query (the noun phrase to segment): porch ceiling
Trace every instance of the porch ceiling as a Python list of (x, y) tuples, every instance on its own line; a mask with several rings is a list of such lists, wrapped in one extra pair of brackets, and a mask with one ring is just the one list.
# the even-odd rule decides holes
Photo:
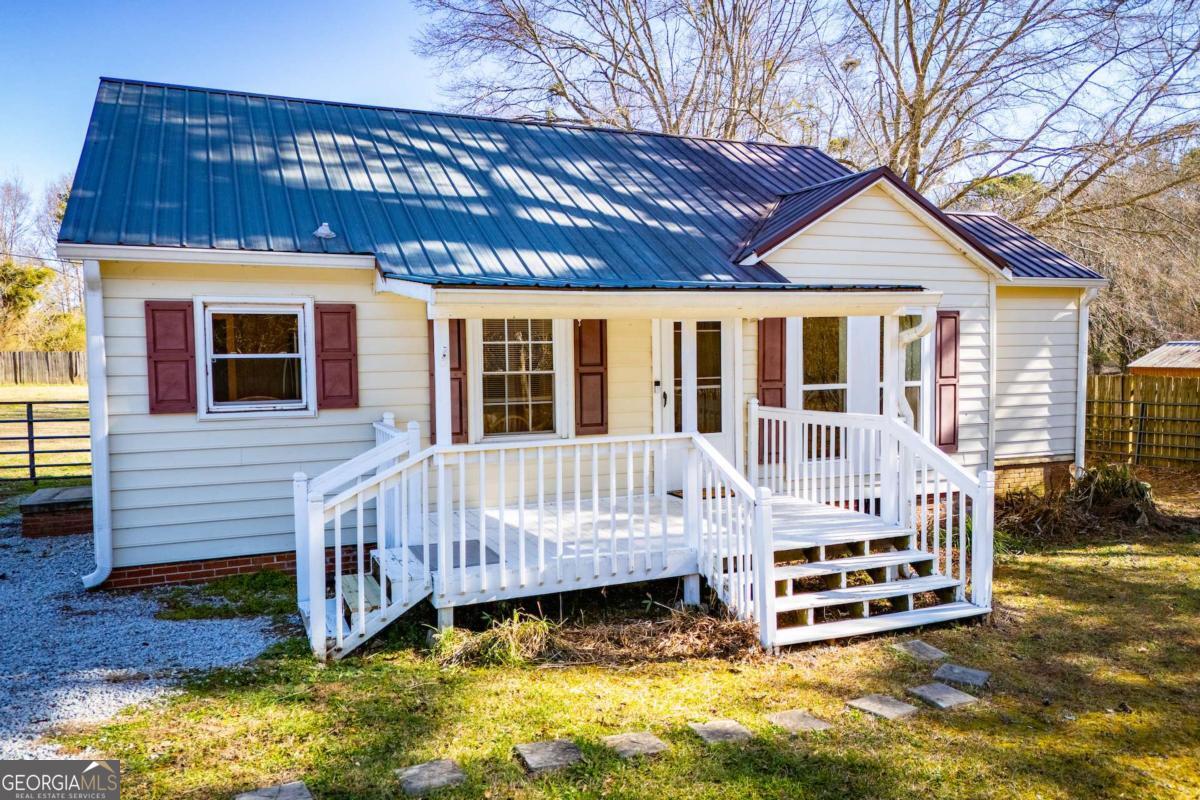
[(521, 318), (566, 319), (595, 318), (619, 319), (624, 318), (708, 319), (737, 317), (746, 318), (824, 316), (887, 316), (938, 306), (943, 293), (912, 286), (802, 286), (794, 284), (772, 289), (673, 289), (573, 290), (458, 287), (448, 288), (429, 286), (380, 276), (376, 289), (426, 301), (429, 319)]

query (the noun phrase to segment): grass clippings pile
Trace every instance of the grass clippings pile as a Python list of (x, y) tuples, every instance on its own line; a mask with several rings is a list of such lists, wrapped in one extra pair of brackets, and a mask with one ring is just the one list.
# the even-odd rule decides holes
[(701, 610), (661, 608), (666, 612), (654, 618), (595, 622), (584, 624), (557, 623), (522, 612), (493, 623), (481, 632), (452, 629), (436, 637), (432, 655), (443, 666), (540, 664), (616, 666), (704, 658), (751, 659), (760, 656), (755, 627), (747, 622)]
[(1110, 464), (1091, 468), (1067, 487), (1040, 493), (1029, 490), (1020, 490), (997, 497), (995, 511), (998, 548), (1005, 544), (1011, 549), (1023, 549), (1029, 546), (1078, 542), (1105, 531), (1110, 534), (1121, 526), (1171, 532), (1179, 528), (1181, 522), (1158, 510), (1151, 485), (1135, 476), (1126, 464)]

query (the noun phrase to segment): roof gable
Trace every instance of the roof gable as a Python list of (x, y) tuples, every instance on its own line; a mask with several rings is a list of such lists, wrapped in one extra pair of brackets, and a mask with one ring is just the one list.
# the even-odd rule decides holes
[(932, 227), (942, 237), (950, 240), (976, 264), (1006, 277), (1010, 275), (1007, 262), (968, 231), (955, 224), (948, 215), (912, 188), (887, 167), (878, 168), (840, 177), (780, 197), (749, 238), (738, 258), (742, 264), (758, 263), (769, 257), (770, 253), (811, 227), (834, 210), (877, 185), (881, 185), (891, 196)]

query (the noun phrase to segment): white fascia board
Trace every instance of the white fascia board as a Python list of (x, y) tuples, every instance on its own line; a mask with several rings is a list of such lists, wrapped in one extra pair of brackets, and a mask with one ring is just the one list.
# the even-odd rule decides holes
[(1102, 278), (1095, 279), (1087, 278), (1048, 278), (1016, 277), (1006, 286), (1023, 287), (1060, 288), (1106, 288), (1109, 284), (1108, 279)]
[(740, 265), (751, 265), (767, 259), (770, 255), (812, 229), (853, 199), (878, 185), (893, 199), (924, 222), (948, 244), (981, 269), (1006, 281), (1011, 281), (1013, 277), (1010, 268), (1000, 268), (990, 260), (982, 255), (978, 249), (957, 232), (948, 227), (885, 179), (880, 177), (797, 232), (766, 252), (762, 253), (753, 253), (741, 260)]
[(377, 272), (375, 289), (376, 293), (390, 293), (428, 303), (432, 301), (434, 289), (431, 285), (417, 282), (387, 277)]
[(654, 318), (707, 320), (711, 319), (857, 315), (880, 316), (900, 313), (907, 308), (937, 307), (943, 294), (935, 291), (705, 290), (527, 290), (519, 289), (435, 288), (427, 309), (430, 318), (523, 318), (578, 319), (582, 318), (637, 319)]
[(219, 264), (245, 266), (278, 266), (328, 268), (372, 269), (376, 268), (376, 258), (370, 255), (274, 252), (225, 249), (108, 245), (59, 243), (56, 250), (58, 257), (65, 259), (85, 259), (109, 261), (135, 261), (169, 263)]

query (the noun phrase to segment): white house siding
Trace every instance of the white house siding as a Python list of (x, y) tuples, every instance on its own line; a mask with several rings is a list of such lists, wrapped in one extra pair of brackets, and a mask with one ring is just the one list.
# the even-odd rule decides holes
[(1005, 287), (997, 290), (998, 314), (996, 425), (996, 460), (999, 464), (1073, 456), (1075, 451), (1075, 422), (1077, 382), (1078, 312), (1081, 290)]
[[(293, 549), (292, 476), (298, 470), (313, 476), (369, 448), (375, 440), (371, 422), (392, 411), (399, 420), (428, 420), (427, 324), (424, 303), (374, 291), (373, 270), (140, 264), (108, 262), (102, 264), (109, 396), (112, 511), (115, 566), (124, 566), (282, 551)], [(144, 300), (181, 300), (205, 295), (281, 297), (311, 297), (320, 302), (355, 303), (358, 321), (360, 408), (322, 411), (316, 417), (197, 420), (195, 413), (148, 414)]]
[(978, 469), (986, 467), (988, 446), (990, 275), (877, 186), (854, 198), (768, 256), (767, 262), (791, 281), (833, 284), (914, 284), (944, 293), (940, 308), (960, 311), (960, 387), (958, 460), (968, 468)]
[[(375, 290), (372, 270), (257, 267), (107, 262), (102, 264), (108, 369), (114, 562), (117, 567), (283, 551), (293, 549), (292, 476), (298, 470), (314, 476), (374, 445), (373, 423), (385, 412), (394, 412), (399, 424), (416, 419), (428, 442), (429, 392), (427, 319), (424, 303)], [(360, 408), (319, 411), (317, 417), (198, 420), (195, 413), (149, 415), (148, 410), (144, 300), (189, 300), (197, 296), (313, 297), (318, 302), (355, 303), (358, 321)], [(652, 429), (651, 320), (612, 320), (609, 325), (610, 434), (649, 433)]]

